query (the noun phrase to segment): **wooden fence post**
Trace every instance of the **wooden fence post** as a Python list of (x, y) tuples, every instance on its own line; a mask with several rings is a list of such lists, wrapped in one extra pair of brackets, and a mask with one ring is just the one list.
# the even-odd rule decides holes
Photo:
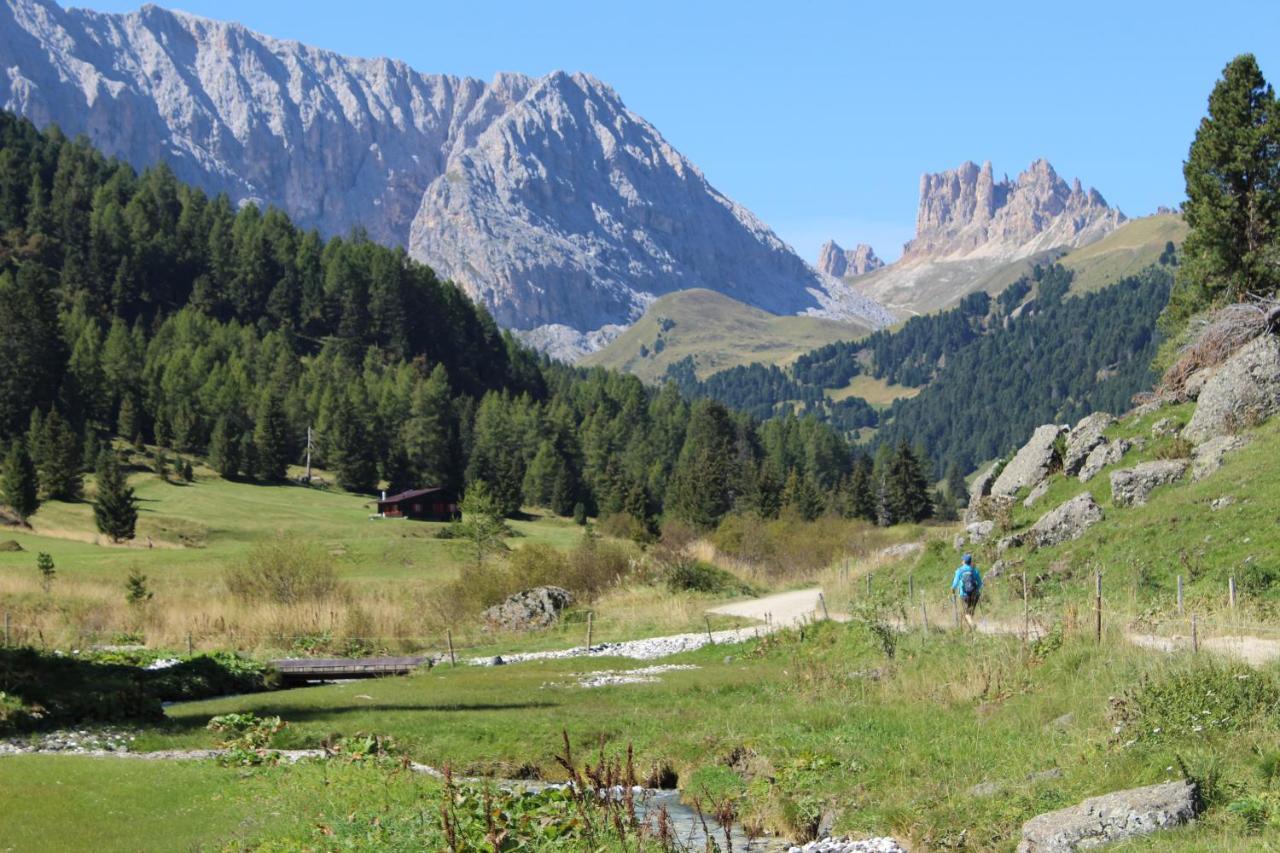
[(926, 596), (922, 591), (921, 600), (922, 624), (924, 631), (927, 635), (929, 628), (927, 612)]
[(1193, 653), (1198, 653), (1198, 631), (1197, 616), (1193, 613), (1191, 617), (1191, 623), (1192, 641)]
[(593, 611), (589, 611), (587, 615), (587, 625), (586, 646), (589, 651), (592, 647), (593, 631)]
[(1095, 639), (1097, 643), (1101, 643), (1102, 633), (1102, 575), (1100, 570), (1096, 570), (1095, 575)]
[(820, 605), (821, 605), (825, 620), (829, 620), (830, 618), (825, 598), (823, 593), (819, 591), (818, 596)]
[(706, 625), (709, 643), (714, 646), (715, 644), (714, 638), (712, 632), (710, 623), (709, 614), (704, 614), (704, 617)]
[(449, 655), (451, 666), (456, 666), (456, 659), (451, 629), (447, 629), (447, 642)]
[(1023, 607), (1024, 613), (1024, 633), (1023, 631), (1024, 642), (1030, 642), (1029, 615), (1029, 598), (1027, 576), (1025, 570), (1022, 574)]
[(187, 649), (188, 658), (193, 655), (193, 641), (192, 632), (188, 631), (186, 635)]
[(1177, 611), (1180, 617), (1184, 612), (1183, 589), (1183, 580), (1182, 575), (1177, 575), (1176, 595)]
[(1230, 609), (1234, 612), (1236, 608), (1236, 583), (1234, 575), (1230, 575), (1229, 578), (1229, 603)]

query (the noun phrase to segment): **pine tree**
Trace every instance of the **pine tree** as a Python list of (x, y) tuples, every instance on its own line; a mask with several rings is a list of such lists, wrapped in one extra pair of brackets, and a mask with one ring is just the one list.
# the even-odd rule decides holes
[(40, 575), (42, 588), (46, 595), (51, 591), (51, 587), (56, 577), (56, 570), (54, 560), (50, 554), (40, 551), (37, 555), (37, 570)]
[(338, 484), (348, 491), (367, 493), (374, 489), (377, 471), (376, 460), (369, 439), (362, 408), (358, 408), (344, 396), (335, 407), (330, 416), (328, 427), (329, 454), (326, 461), (334, 471)]
[(967, 505), (969, 498), (965, 478), (958, 465), (953, 461), (948, 464), (945, 477), (946, 489), (955, 506)]
[(257, 412), (253, 437), (253, 444), (257, 453), (255, 474), (260, 480), (277, 481), (285, 479), (289, 458), (288, 423), (281, 398), (277, 393), (269, 390), (264, 393)]
[(888, 509), (894, 523), (924, 520), (932, 516), (933, 509), (928, 490), (928, 483), (923, 473), (919, 460), (905, 440), (900, 442), (887, 470), (886, 482)]
[(734, 496), (732, 489), (734, 478), (734, 428), (727, 409), (716, 401), (700, 400), (693, 407), (684, 443), (672, 476), (667, 498), (669, 509), (675, 517), (703, 528), (714, 527), (733, 506)]
[(22, 440), (13, 442), (6, 459), (2, 485), (5, 504), (23, 521), (30, 517), (39, 506), (38, 493), (38, 480), (35, 466)]
[(410, 413), (398, 432), (415, 485), (420, 487), (452, 485), (455, 481), (455, 431), (452, 419), (451, 395), (447, 372), (442, 364), (437, 364), (428, 379), (415, 385), (410, 402)]
[(81, 441), (71, 426), (56, 409), (52, 409), (43, 419), (41, 436), (38, 443), (40, 449), (38, 466), (40, 487), (46, 499), (75, 500), (81, 496), (83, 483), (81, 473)]
[(99, 531), (108, 536), (114, 543), (134, 538), (137, 518), (137, 502), (133, 489), (129, 487), (116, 461), (114, 454), (109, 450), (104, 450), (100, 455), (97, 467), (97, 493), (94, 505), (95, 520)]
[(1271, 294), (1280, 282), (1280, 271), (1276, 264), (1276, 243), (1280, 236), (1280, 113), (1274, 93), (1262, 74), (1253, 55), (1243, 54), (1230, 61), (1208, 99), (1208, 114), (1201, 122), (1184, 165), (1187, 199), (1182, 209), (1190, 231), (1183, 247), (1177, 288), (1169, 311), (1182, 319), (1202, 306), (1221, 299), (1238, 300), (1252, 293)]
[(229, 417), (223, 416), (216, 423), (209, 443), (209, 464), (224, 478), (233, 479), (240, 470), (240, 434), (233, 421)]
[(480, 567), (489, 555), (504, 548), (503, 537), (507, 531), (502, 518), (503, 514), (502, 507), (483, 483), (475, 483), (465, 494), (460, 506), (462, 519), (454, 524), (457, 533), (469, 542), (475, 558), (476, 567)]

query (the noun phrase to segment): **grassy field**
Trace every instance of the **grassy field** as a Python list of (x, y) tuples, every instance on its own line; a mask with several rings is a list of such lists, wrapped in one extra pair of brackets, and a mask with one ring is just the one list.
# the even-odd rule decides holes
[(1135, 275), (1144, 268), (1157, 262), (1168, 241), (1180, 246), (1188, 230), (1181, 216), (1176, 214), (1162, 214), (1131, 220), (1100, 241), (1070, 252), (1061, 261), (1062, 265), (1075, 273), (1071, 289), (1073, 293), (1086, 293), (1100, 289), (1127, 276)]
[(853, 397), (860, 397), (873, 406), (880, 408), (889, 407), (896, 399), (908, 399), (918, 395), (923, 388), (915, 388), (898, 385), (867, 375), (857, 375), (845, 387), (838, 389), (827, 389), (825, 393), (829, 399), (838, 401)]
[(710, 290), (696, 289), (666, 295), (652, 304), (645, 315), (606, 348), (583, 359), (582, 365), (609, 367), (629, 372), (650, 383), (662, 379), (668, 367), (692, 355), (700, 378), (718, 371), (752, 363), (786, 365), (804, 353), (832, 342), (860, 338), (870, 331), (864, 326), (811, 317), (773, 315)]

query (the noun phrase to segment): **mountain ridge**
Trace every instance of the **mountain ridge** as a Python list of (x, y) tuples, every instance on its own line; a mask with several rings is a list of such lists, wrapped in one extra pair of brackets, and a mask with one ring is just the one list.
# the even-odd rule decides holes
[(361, 227), (376, 241), (404, 247), (487, 306), (501, 324), (520, 331), (561, 325), (569, 336), (633, 322), (656, 295), (705, 286), (775, 314), (816, 313), (882, 325), (892, 318), (877, 305), (810, 267), (752, 213), (714, 188), (653, 126), (627, 108), (613, 89), (589, 74), (558, 71), (539, 78), (501, 72), (490, 81), (418, 72), (400, 60), (355, 58), (256, 33), (243, 26), (149, 6), (125, 15), (62, 8), (47, 0), (8, 0), (0, 6), (0, 60), (10, 72), (0, 80), (0, 102), (42, 126), (56, 121), (68, 134), (86, 133), (97, 146), (140, 167), (167, 161), (179, 178), (242, 202), (278, 205), (303, 225), (333, 235)]

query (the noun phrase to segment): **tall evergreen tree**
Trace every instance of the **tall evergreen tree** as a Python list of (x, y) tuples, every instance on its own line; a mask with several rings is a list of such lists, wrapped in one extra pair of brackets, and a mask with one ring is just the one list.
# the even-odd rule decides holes
[(75, 500), (80, 497), (83, 485), (80, 454), (82, 446), (81, 439), (57, 409), (53, 409), (40, 421), (40, 432), (38, 436), (29, 435), (28, 443), (39, 451), (33, 454), (37, 462), (41, 492), (46, 499)]
[(928, 482), (923, 473), (920, 461), (906, 441), (900, 441), (886, 472), (886, 498), (888, 509), (894, 523), (921, 521), (931, 517), (933, 512), (932, 502), (929, 495)]
[(109, 450), (104, 450), (99, 457), (96, 482), (97, 492), (94, 504), (94, 516), (99, 531), (108, 536), (114, 543), (134, 538), (137, 519), (137, 501), (133, 490), (127, 483), (116, 461), (114, 454)]
[(1171, 303), (1171, 313), (1183, 317), (1214, 300), (1238, 300), (1252, 293), (1272, 294), (1280, 283), (1276, 243), (1280, 235), (1280, 113), (1274, 92), (1261, 73), (1253, 54), (1243, 54), (1230, 61), (1209, 97), (1207, 116), (1201, 122), (1184, 165), (1187, 199), (1182, 209), (1190, 231), (1183, 247), (1177, 287)]
[(236, 477), (240, 470), (240, 432), (232, 418), (224, 416), (217, 420), (212, 433), (208, 450), (209, 465), (223, 477), (230, 479)]
[(733, 508), (735, 496), (732, 489), (735, 478), (734, 426), (727, 410), (722, 404), (709, 400), (699, 400), (692, 408), (684, 442), (672, 476), (668, 496), (669, 509), (675, 517), (701, 527), (713, 527)]
[(377, 474), (374, 450), (369, 441), (363, 408), (358, 408), (344, 396), (336, 406), (329, 419), (329, 451), (327, 462), (334, 471), (338, 484), (344, 489), (355, 492), (367, 493), (373, 490)]
[(256, 454), (256, 467), (255, 474), (260, 480), (275, 481), (284, 479), (290, 458), (288, 424), (281, 397), (271, 389), (264, 392), (256, 414), (253, 441)]
[(38, 494), (38, 482), (36, 468), (23, 442), (19, 440), (13, 443), (6, 458), (2, 481), (4, 502), (23, 522), (35, 512), (39, 505)]

